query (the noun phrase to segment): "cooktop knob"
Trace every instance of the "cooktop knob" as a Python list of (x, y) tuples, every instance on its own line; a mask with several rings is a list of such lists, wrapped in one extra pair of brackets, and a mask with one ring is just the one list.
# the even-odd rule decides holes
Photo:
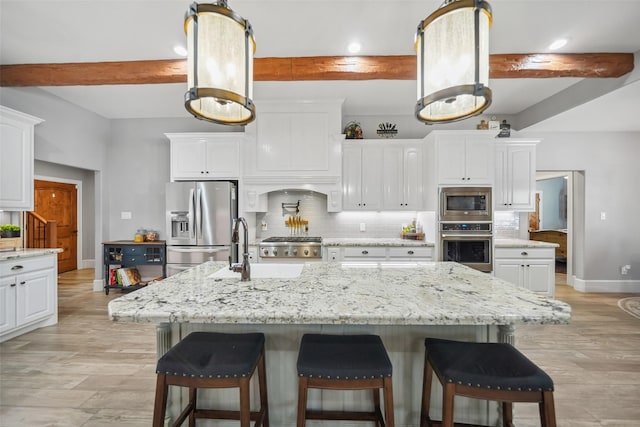
[(292, 254), (293, 252), (294, 257), (295, 256), (298, 254), (298, 250), (297, 249), (293, 249)]
[(274, 248), (273, 250), (273, 254), (274, 256), (277, 255), (278, 252), (277, 249)]
[(318, 255), (318, 250), (316, 249), (313, 250), (313, 255), (316, 256)]
[(307, 249), (304, 250), (304, 255), (307, 256), (309, 255), (309, 250)]
[(268, 249), (264, 249), (263, 251), (264, 255), (268, 255), (269, 252)]

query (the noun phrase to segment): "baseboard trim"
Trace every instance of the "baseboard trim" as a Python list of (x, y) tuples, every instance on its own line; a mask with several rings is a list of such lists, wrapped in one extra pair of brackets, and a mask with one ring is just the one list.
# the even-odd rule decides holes
[(93, 259), (83, 259), (81, 262), (82, 267), (80, 268), (84, 269), (91, 268), (95, 268), (95, 260)]
[(577, 278), (573, 275), (572, 279), (574, 290), (582, 292), (605, 293), (640, 293), (640, 280), (585, 280)]
[(104, 291), (104, 280), (102, 279), (95, 279), (93, 282), (93, 291), (96, 292)]

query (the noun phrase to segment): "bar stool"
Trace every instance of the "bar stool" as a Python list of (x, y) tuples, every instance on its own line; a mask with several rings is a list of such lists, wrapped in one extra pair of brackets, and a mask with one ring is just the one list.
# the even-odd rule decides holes
[(556, 422), (553, 395), (554, 386), (551, 378), (541, 369), (511, 345), (503, 343), (488, 343), (462, 342), (431, 338), (426, 338), (425, 343), (426, 348), (421, 417), (421, 427), (431, 427), (432, 421), (429, 416), (432, 376), (434, 371), (444, 390), (442, 416), (442, 427), (454, 427), (454, 395), (502, 402), (503, 427), (513, 427), (512, 408), (513, 402), (538, 402), (542, 427), (556, 427)]
[[(241, 427), (249, 427), (251, 421), (256, 421), (255, 426), (269, 427), (264, 344), (265, 338), (263, 333), (232, 334), (205, 332), (193, 332), (183, 339), (157, 361), (157, 381), (153, 423), (154, 427), (163, 427), (167, 402), (168, 386), (173, 385), (189, 388), (189, 401), (172, 426), (179, 426), (189, 416), (189, 426), (194, 427), (196, 418), (239, 420)], [(240, 411), (204, 409), (197, 408), (197, 388), (231, 388), (239, 388), (240, 400)], [(257, 366), (260, 401), (260, 408), (257, 412), (250, 409), (250, 381)]]
[[(297, 363), (299, 383), (297, 427), (304, 427), (307, 419), (322, 420), (341, 420), (376, 421), (376, 425), (394, 427), (392, 380), (392, 367), (387, 353), (380, 337), (375, 335), (341, 335), (305, 334), (302, 338)], [(307, 392), (309, 388), (340, 390), (372, 390), (374, 407), (374, 411), (331, 411), (307, 409)], [(384, 390), (384, 418), (380, 408), (380, 389)]]

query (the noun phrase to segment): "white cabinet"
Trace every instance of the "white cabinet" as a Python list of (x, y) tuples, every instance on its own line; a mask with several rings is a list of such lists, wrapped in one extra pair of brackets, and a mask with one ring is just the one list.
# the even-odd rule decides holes
[(0, 105), (0, 209), (32, 211), (34, 206), (34, 187), (33, 183), (34, 177), (34, 127), (43, 120)]
[(493, 164), (494, 152), (494, 145), (492, 139), (482, 136), (447, 134), (438, 134), (435, 139), (437, 157), (436, 164), (438, 184), (449, 185), (493, 185), (494, 168)]
[(170, 154), (171, 180), (194, 180), (237, 179), (240, 175), (240, 157), (239, 153), (241, 141), (245, 139), (243, 133), (228, 133), (169, 133), (165, 134), (170, 140)]
[(4, 341), (37, 328), (57, 324), (57, 255), (45, 255), (38, 257), (0, 261), (0, 306), (3, 310), (0, 314), (0, 341)]
[(496, 143), (496, 156), (495, 160), (496, 170), (494, 192), (495, 206), (496, 210), (535, 211), (535, 196), (536, 182), (535, 178), (536, 166), (536, 140), (518, 142), (514, 141)]
[(403, 142), (389, 141), (383, 148), (382, 209), (387, 210), (421, 210), (423, 197), (422, 156), (422, 148), (419, 142)]
[(555, 286), (555, 253), (554, 248), (538, 248), (518, 247), (516, 248), (495, 248), (494, 255), (494, 275), (509, 282), (536, 292), (544, 293), (550, 296), (554, 296)]
[(342, 160), (343, 166), (342, 176), (343, 196), (343, 210), (380, 210), (382, 206), (383, 154), (383, 146), (378, 142), (364, 142), (360, 141), (356, 142), (349, 141), (343, 143), (343, 156)]
[(324, 249), (325, 261), (334, 262), (424, 262), (433, 260), (433, 247), (419, 246), (360, 246), (348, 246), (329, 247)]

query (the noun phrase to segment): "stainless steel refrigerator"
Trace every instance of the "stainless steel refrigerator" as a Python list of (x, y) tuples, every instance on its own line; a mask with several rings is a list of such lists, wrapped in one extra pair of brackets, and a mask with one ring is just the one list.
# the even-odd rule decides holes
[(238, 207), (237, 198), (237, 187), (234, 182), (224, 181), (191, 181), (166, 183), (166, 225), (167, 247), (167, 276), (172, 275), (186, 269), (210, 260), (219, 261), (237, 261), (237, 245), (231, 242), (232, 230)]

